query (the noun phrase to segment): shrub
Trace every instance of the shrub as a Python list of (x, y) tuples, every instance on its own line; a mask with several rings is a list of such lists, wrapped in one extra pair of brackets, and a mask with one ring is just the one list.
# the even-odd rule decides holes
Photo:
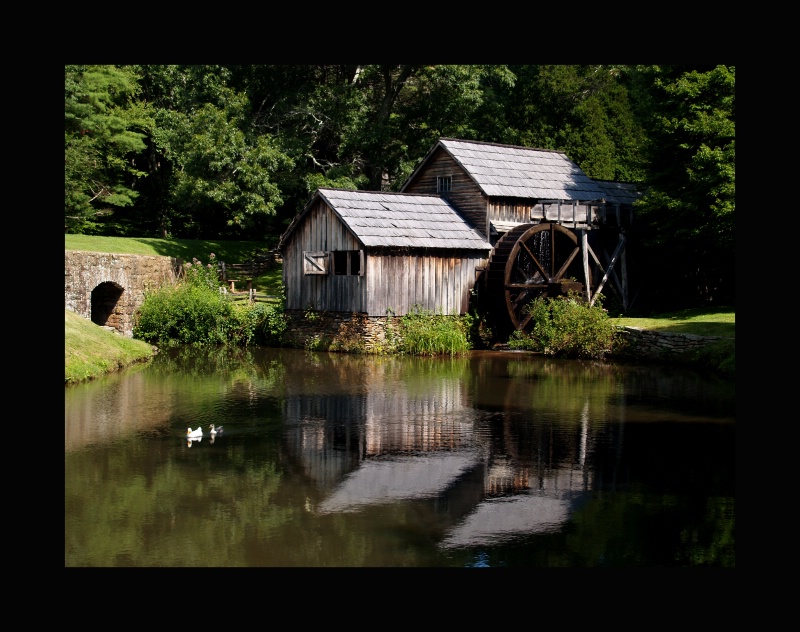
[(284, 313), (285, 300), (282, 294), (279, 303), (270, 304), (256, 303), (252, 305), (234, 303), (229, 296), (221, 292), (218, 272), (213, 252), (210, 256), (212, 262), (205, 266), (195, 258), (185, 265), (182, 280), (174, 286), (160, 288), (145, 295), (145, 300), (137, 312), (133, 332), (135, 338), (163, 346), (175, 346), (180, 344), (199, 345), (215, 345), (228, 344), (242, 346), (253, 344), (281, 345), (287, 325)]
[(257, 312), (259, 325), (258, 328), (259, 336), (258, 341), (260, 344), (280, 346), (284, 343), (284, 335), (288, 325), (284, 310), (285, 303), (281, 300), (280, 304), (273, 304), (267, 305), (261, 304), (257, 304), (252, 308)]
[[(174, 346), (179, 344), (200, 345), (222, 344), (229, 340), (237, 320), (234, 316), (234, 307), (219, 290), (218, 275), (215, 262), (204, 266), (196, 259), (185, 265), (183, 279), (173, 286), (166, 286), (147, 293), (135, 316), (133, 331), (134, 338), (165, 346)], [(215, 256), (211, 253), (212, 262)]]
[(217, 291), (184, 283), (171, 287), (164, 287), (145, 295), (144, 302), (137, 312), (133, 332), (135, 338), (159, 345), (172, 346), (179, 344), (204, 345), (223, 343), (227, 341), (232, 322), (233, 304)]
[(529, 335), (519, 331), (513, 332), (508, 343), (510, 348), (531, 350), (558, 357), (589, 358), (602, 358), (611, 352), (616, 328), (611, 322), (607, 312), (602, 305), (602, 295), (597, 295), (594, 305), (590, 306), (576, 293), (553, 298), (538, 297), (525, 308), (530, 315), (532, 326)]
[(400, 318), (398, 335), (399, 341), (399, 352), (417, 355), (455, 355), (466, 352), (471, 349), (469, 334), (473, 324), (473, 316), (469, 315), (460, 316), (454, 315), (449, 316), (422, 309), (417, 305), (407, 314)]

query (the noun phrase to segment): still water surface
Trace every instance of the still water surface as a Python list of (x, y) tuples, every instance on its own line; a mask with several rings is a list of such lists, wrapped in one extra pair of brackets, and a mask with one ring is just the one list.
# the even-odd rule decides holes
[[(735, 567), (735, 428), (733, 383), (674, 367), (623, 365), (549, 359), (529, 353), (477, 352), (461, 358), (379, 357), (270, 348), (241, 350), (183, 348), (162, 353), (149, 364), (65, 389), (65, 567), (477, 567)], [(187, 441), (187, 427), (204, 429), (201, 440)], [(224, 426), (221, 434), (211, 437), (208, 425)]]

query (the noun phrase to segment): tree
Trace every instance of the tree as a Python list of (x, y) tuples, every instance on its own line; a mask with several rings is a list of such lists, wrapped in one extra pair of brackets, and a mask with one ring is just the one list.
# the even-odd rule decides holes
[(645, 140), (643, 130), (629, 101), (627, 87), (620, 80), (623, 67), (602, 65), (515, 65), (508, 68), (515, 78), (513, 84), (494, 87), (495, 98), (486, 101), (492, 109), (483, 111), (484, 121), (480, 131), (483, 137), (497, 137), (499, 142), (553, 150), (563, 151), (592, 178), (636, 182), (644, 178), (644, 165), (641, 148)]
[(671, 308), (708, 305), (733, 305), (735, 301), (735, 258), (734, 235), (735, 201), (735, 66), (716, 65), (703, 67), (657, 66), (635, 68), (631, 81), (642, 98), (642, 117), (648, 132), (647, 154), (649, 161), (648, 191), (637, 211), (638, 234), (642, 247), (640, 256), (646, 261), (651, 304)]
[(97, 230), (100, 217), (112, 215), (116, 209), (133, 206), (138, 195), (135, 183), (147, 174), (131, 164), (130, 157), (145, 148), (144, 138), (151, 123), (148, 107), (135, 99), (138, 93), (138, 77), (132, 69), (123, 69), (112, 66), (90, 66), (66, 65), (65, 70), (65, 232), (78, 233), (91, 233)]
[(222, 237), (232, 239), (263, 239), (269, 232), (268, 224), (284, 201), (274, 174), (292, 167), (292, 160), (280, 148), (276, 138), (255, 126), (249, 96), (230, 87), (232, 72), (224, 66), (144, 66), (139, 68), (145, 97), (153, 104), (155, 124), (148, 153), (143, 159), (152, 174), (160, 173), (147, 197), (151, 228), (157, 226), (161, 235), (188, 238)]

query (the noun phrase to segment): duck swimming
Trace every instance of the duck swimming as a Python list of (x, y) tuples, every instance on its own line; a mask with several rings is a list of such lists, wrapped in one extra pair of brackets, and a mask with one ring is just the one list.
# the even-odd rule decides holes
[(223, 431), (223, 426), (215, 427), (215, 425), (214, 424), (210, 424), (210, 434), (213, 436), (217, 434), (221, 434)]
[(201, 425), (196, 430), (192, 430), (190, 426), (187, 430), (187, 439), (193, 439), (202, 438), (203, 435)]

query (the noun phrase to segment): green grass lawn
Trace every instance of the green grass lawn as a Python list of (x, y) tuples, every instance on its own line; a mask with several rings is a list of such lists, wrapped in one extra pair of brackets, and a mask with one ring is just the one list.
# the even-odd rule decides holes
[(124, 337), (98, 326), (89, 320), (65, 309), (65, 384), (72, 384), (97, 377), (150, 359), (153, 354), (153, 346), (143, 341)]
[(65, 234), (65, 249), (81, 251), (174, 257), (187, 261), (197, 258), (204, 263), (208, 262), (211, 253), (215, 254), (217, 260), (229, 263), (243, 263), (259, 249), (268, 249), (266, 242), (254, 241), (198, 240), (109, 237)]
[(636, 327), (640, 329), (664, 332), (726, 337), (735, 338), (735, 307), (719, 307), (717, 308), (707, 308), (687, 309), (663, 314), (649, 318), (629, 318), (623, 317), (611, 319), (614, 324), (620, 326)]

